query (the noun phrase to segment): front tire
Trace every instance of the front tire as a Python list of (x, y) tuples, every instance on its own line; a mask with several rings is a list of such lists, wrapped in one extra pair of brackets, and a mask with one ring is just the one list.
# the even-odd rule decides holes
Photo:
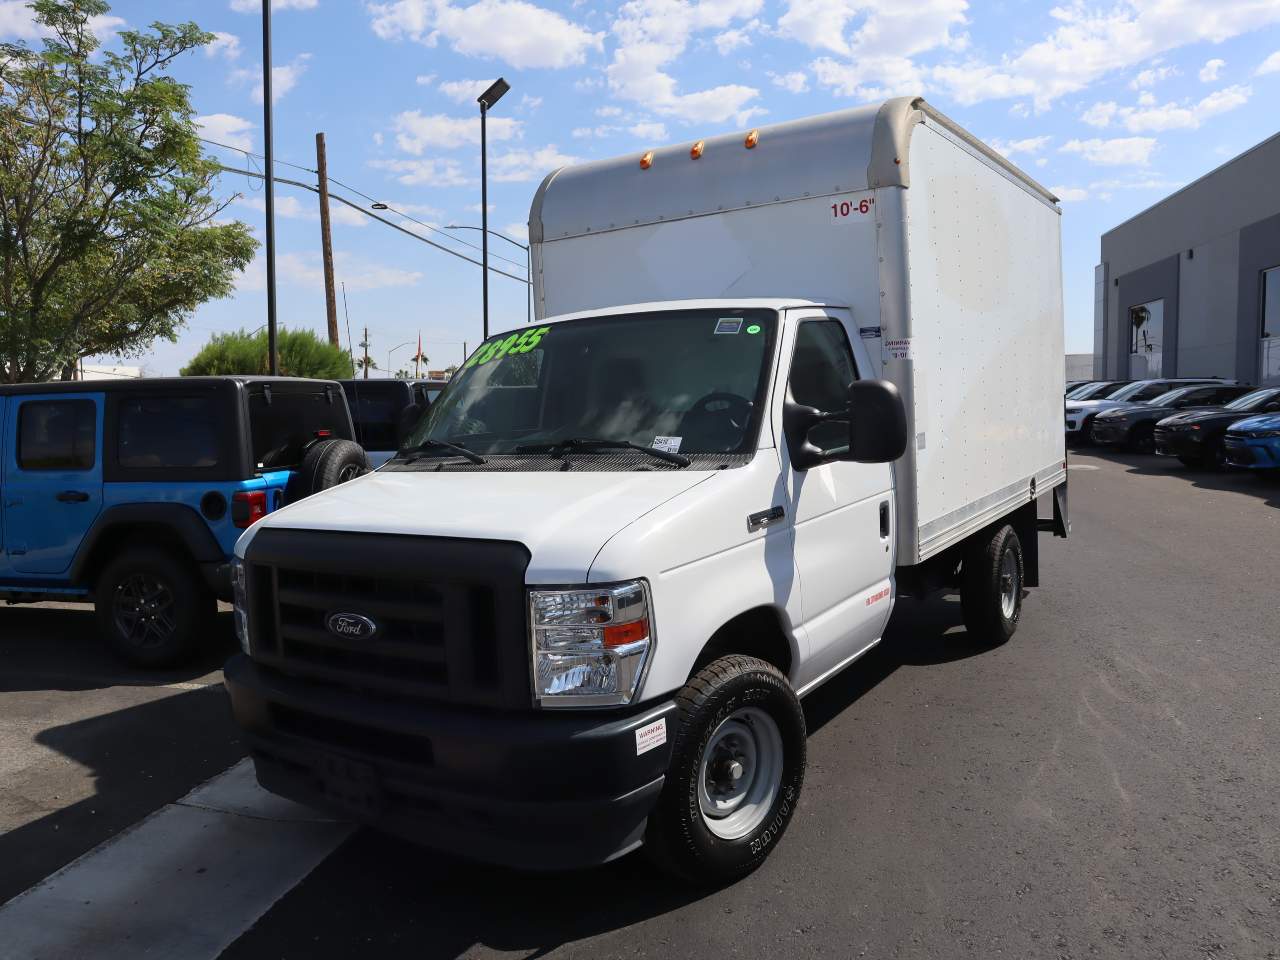
[(680, 717), (664, 791), (649, 819), (645, 850), (660, 866), (686, 880), (701, 884), (720, 885), (735, 881), (757, 869), (781, 838), (795, 811), (803, 781), (806, 758), (806, 729), (801, 705), (785, 676), (775, 667), (758, 659), (734, 655), (717, 659), (698, 672), (677, 695)]
[(216, 600), (190, 562), (168, 551), (156, 548), (136, 548), (127, 551), (109, 563), (100, 576), (95, 587), (95, 612), (102, 635), (115, 654), (132, 664), (143, 667), (171, 666), (189, 658), (196, 649), (203, 632), (216, 615)]
[(1020, 541), (1012, 526), (1004, 525), (986, 540), (972, 545), (963, 562), (961, 600), (964, 623), (971, 638), (987, 643), (1000, 644), (1008, 641), (1016, 631), (1020, 618), (1025, 571)]

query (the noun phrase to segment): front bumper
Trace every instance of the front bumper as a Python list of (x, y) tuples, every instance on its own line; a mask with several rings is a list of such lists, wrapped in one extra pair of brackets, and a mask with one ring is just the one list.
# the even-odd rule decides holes
[(1223, 442), (1227, 461), (1231, 466), (1261, 470), (1280, 470), (1280, 438), (1253, 438), (1227, 434)]
[(1155, 435), (1155, 454), (1173, 457), (1198, 458), (1204, 454), (1203, 431), (1171, 431), (1166, 428), (1156, 428)]
[(1095, 418), (1092, 422), (1090, 433), (1090, 438), (1093, 442), (1103, 445), (1117, 445), (1127, 443), (1132, 423), (1125, 421), (1111, 421)]
[(342, 687), (289, 677), (237, 655), (225, 666), (224, 677), (236, 719), (243, 728), (261, 786), (275, 793), (463, 857), (524, 869), (569, 869), (604, 863), (641, 845), (647, 818), (660, 793), (670, 758), (671, 741), (637, 755), (637, 729), (665, 718), (668, 736), (673, 736), (677, 709), (673, 700), (648, 704), (620, 717), (617, 712), (495, 711), (372, 697)]

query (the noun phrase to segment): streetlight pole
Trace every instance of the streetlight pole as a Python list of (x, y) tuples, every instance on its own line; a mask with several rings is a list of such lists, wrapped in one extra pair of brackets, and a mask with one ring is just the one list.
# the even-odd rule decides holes
[(515, 240), (495, 230), (467, 225), (454, 225), (446, 225), (445, 230), (473, 230), (482, 231), (486, 236), (491, 235), (507, 241), (526, 253), (526, 278), (527, 292), (526, 301), (527, 313), (526, 324), (531, 323), (532, 296), (531, 267), (531, 254), (530, 247)]
[(487, 142), (486, 121), (488, 109), (495, 105), (511, 87), (501, 76), (476, 99), (480, 106), (481, 138), (482, 195), (481, 202), (482, 226), (482, 275), (483, 333), (485, 340), (489, 335), (488, 261), (487, 194)]
[(387, 369), (389, 377), (394, 377), (394, 375), (391, 371), (391, 365), (390, 361), (392, 353), (406, 346), (412, 345), (415, 341), (407, 341), (388, 350), (387, 355)]
[(274, 196), (274, 164), (271, 67), (271, 0), (262, 0), (263, 76), (265, 159), (265, 220), (269, 367), (271, 376), (279, 376), (279, 364), (277, 348), (277, 325)]

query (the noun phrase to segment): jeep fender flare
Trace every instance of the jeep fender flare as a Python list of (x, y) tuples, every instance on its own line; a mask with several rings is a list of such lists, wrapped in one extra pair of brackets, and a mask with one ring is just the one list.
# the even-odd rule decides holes
[(136, 503), (111, 506), (101, 512), (84, 538), (72, 563), (69, 573), (72, 580), (79, 582), (85, 577), (99, 544), (108, 536), (126, 529), (142, 525), (162, 527), (183, 545), (196, 564), (216, 563), (226, 559), (225, 553), (199, 513), (187, 505), (175, 503)]

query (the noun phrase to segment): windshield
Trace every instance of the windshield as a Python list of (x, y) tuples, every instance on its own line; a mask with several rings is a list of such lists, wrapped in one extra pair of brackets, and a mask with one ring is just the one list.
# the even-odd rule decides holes
[(1095, 383), (1086, 383), (1084, 384), (1079, 384), (1069, 389), (1066, 394), (1066, 399), (1082, 399), (1099, 386)]
[(1139, 381), (1123, 387), (1106, 397), (1106, 399), (1113, 400), (1129, 400), (1136, 394), (1150, 387), (1150, 383), (1143, 381)]
[[(532, 328), (491, 338), (472, 355), (403, 445), (406, 450), (444, 440), (484, 455), (523, 453), (530, 446), (553, 445), (576, 439), (624, 441), (680, 454), (743, 453), (754, 449), (777, 322), (775, 312), (767, 310), (684, 310), (597, 317)], [(451, 456), (446, 450), (428, 450), (428, 455)], [(606, 452), (581, 449), (582, 454)]]
[(1224, 409), (1233, 411), (1242, 410), (1249, 410), (1261, 407), (1271, 400), (1280, 400), (1280, 388), (1270, 388), (1250, 392), (1225, 405)]
[(1168, 405), (1182, 399), (1191, 393), (1193, 388), (1187, 388), (1183, 387), (1169, 391), (1157, 396), (1148, 402), (1153, 406), (1161, 406)]
[(1113, 382), (1099, 382), (1085, 385), (1073, 391), (1067, 398), (1073, 400), (1098, 399), (1106, 396), (1117, 389), (1117, 385)]

